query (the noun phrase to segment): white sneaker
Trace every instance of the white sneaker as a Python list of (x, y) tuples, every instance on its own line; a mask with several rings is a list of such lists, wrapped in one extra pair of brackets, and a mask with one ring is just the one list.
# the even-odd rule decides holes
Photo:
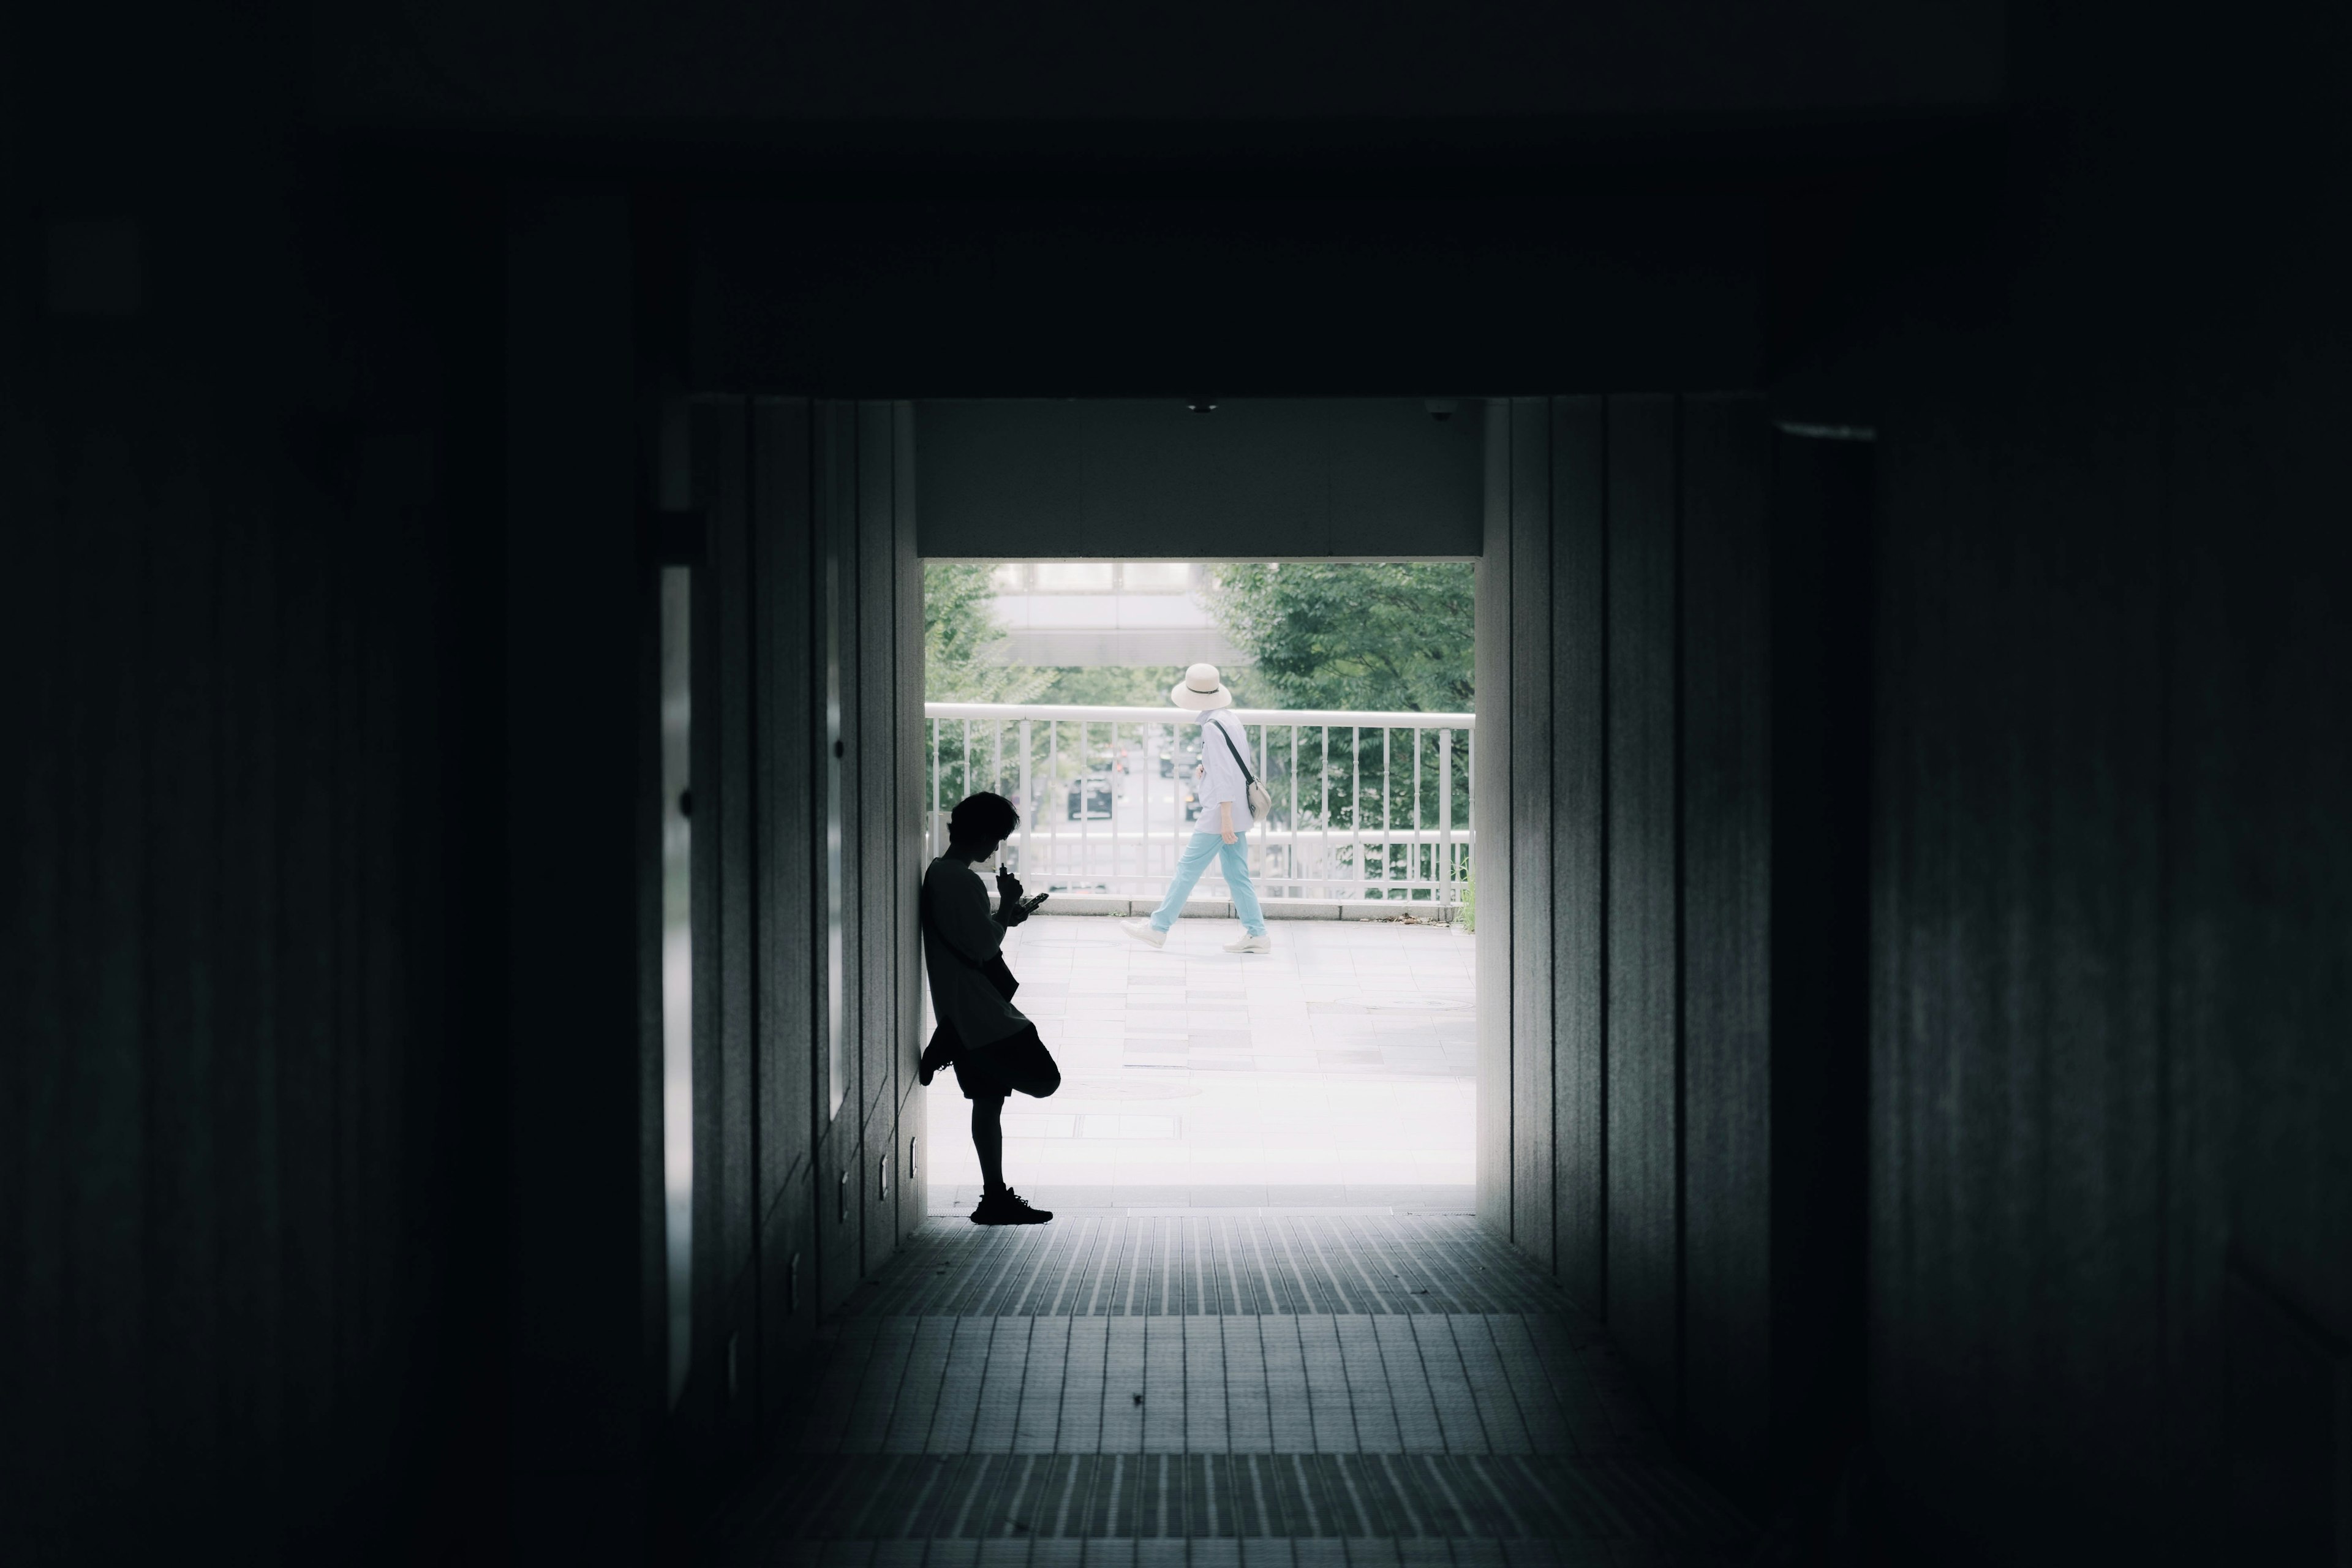
[(1224, 946), (1223, 951), (1234, 953), (1268, 953), (1272, 952), (1271, 933), (1261, 933), (1255, 935), (1244, 933), (1241, 940)]
[(1164, 948), (1168, 934), (1152, 927), (1147, 921), (1126, 921), (1119, 922), (1120, 928), (1127, 935), (1155, 949)]

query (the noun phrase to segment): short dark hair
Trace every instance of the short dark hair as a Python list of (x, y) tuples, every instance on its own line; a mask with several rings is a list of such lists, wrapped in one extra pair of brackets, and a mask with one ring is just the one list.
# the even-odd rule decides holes
[(997, 794), (981, 791), (966, 797), (954, 806), (950, 816), (950, 838), (968, 843), (1003, 839), (1010, 837), (1020, 822), (1019, 811), (1011, 801)]

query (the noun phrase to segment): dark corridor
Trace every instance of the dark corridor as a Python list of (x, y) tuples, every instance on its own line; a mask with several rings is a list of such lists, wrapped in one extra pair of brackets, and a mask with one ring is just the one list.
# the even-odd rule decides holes
[[(2352, 660), (2345, 658), (2352, 324), (2347, 12), (2284, 0), (2219, 9), (1960, 0), (1090, 7), (648, 5), (149, 8), (97, 1), (12, 13), (0, 58), (0, 631), (13, 683), (0, 897), (0, 1558), (12, 1563), (687, 1563), (737, 1546), (882, 1562), (1160, 1562), (1180, 1511), (1219, 1564), (1459, 1562), (1552, 1541), (1568, 1559), (2352, 1563)], [(1245, 1268), (1242, 1230), (1091, 1232), (1094, 1262), (931, 1229), (916, 1062), (915, 778), (924, 530), (1013, 521), (1024, 555), (1135, 558), (1154, 530), (1300, 531), (1295, 552), (1478, 558), (1480, 734), (1481, 1181), (1475, 1227), (1401, 1217), (1396, 1240), (1277, 1215)], [(691, 1279), (672, 1296), (664, 1123), (664, 833), (680, 766), (690, 794)], [(911, 1366), (989, 1323), (965, 1443), (885, 1459), (898, 1417), (839, 1368)], [(1029, 1367), (1083, 1360), (1141, 1355), (1143, 1426), (1028, 1428)], [(691, 756), (662, 755), (662, 572), (690, 573)], [(1395, 1453), (1324, 1449), (1311, 1342), (1339, 1381), (1397, 1423)], [(1018, 1503), (1058, 1487), (1051, 1539), (985, 1545), (940, 1510)], [(1193, 1340), (1214, 1324), (1227, 1421), (1195, 1436)], [(1276, 1345), (1296, 1345), (1307, 1403), (1279, 1401)], [(1382, 1294), (1372, 1256), (1451, 1305)], [(1083, 1502), (1136, 1484), (1154, 1522)], [(990, 1393), (1001, 1324), (1023, 1381)], [(898, 1529), (856, 1500), (911, 1496)]]

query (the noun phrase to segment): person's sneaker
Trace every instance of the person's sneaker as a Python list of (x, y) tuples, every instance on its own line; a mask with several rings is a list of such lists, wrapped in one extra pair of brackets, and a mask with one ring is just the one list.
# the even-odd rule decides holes
[(971, 1223), (978, 1225), (1032, 1225), (1046, 1223), (1054, 1217), (1052, 1212), (1035, 1208), (1015, 1192), (1008, 1188), (1000, 1194), (984, 1195), (970, 1215)]
[(1164, 948), (1168, 934), (1151, 926), (1148, 921), (1127, 921), (1120, 922), (1120, 929), (1129, 936), (1155, 949)]
[(1245, 933), (1240, 941), (1224, 945), (1223, 951), (1234, 953), (1268, 953), (1273, 951), (1270, 934), (1262, 932), (1253, 935)]
[(938, 1034), (922, 1053), (919, 1064), (919, 1082), (927, 1088), (939, 1071), (950, 1065), (953, 1059), (953, 1054), (943, 1034)]

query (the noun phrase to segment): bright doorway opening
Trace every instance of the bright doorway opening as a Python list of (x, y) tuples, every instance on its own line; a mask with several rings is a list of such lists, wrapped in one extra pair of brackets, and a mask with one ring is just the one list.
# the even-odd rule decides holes
[[(1004, 942), (1024, 1011), (1063, 1067), (1063, 1089), (1045, 1100), (1015, 1096), (1003, 1112), (1007, 1179), (1040, 1206), (1079, 1213), (1302, 1207), (1361, 1212), (1470, 1212), (1473, 1205), (1477, 1080), (1475, 988), (1474, 566), (1462, 563), (1086, 561), (926, 562), (925, 806), (929, 852), (946, 848), (946, 814), (963, 795), (987, 788), (1015, 801), (1024, 819), (1000, 862), (1048, 901)], [(1273, 951), (1224, 952), (1243, 932), (1234, 892), (1213, 859), (1177, 916), (1165, 900), (1179, 855), (1207, 823), (1199, 800), (1203, 727), (1169, 696), (1192, 663), (1217, 665), (1247, 741), (1245, 763), (1274, 799), (1265, 822), (1244, 826), (1247, 863)], [(965, 1102), (950, 1073), (929, 1089), (933, 1212), (968, 1213), (981, 1191)], [(1120, 929), (1158, 914), (1169, 930), (1157, 948)]]

